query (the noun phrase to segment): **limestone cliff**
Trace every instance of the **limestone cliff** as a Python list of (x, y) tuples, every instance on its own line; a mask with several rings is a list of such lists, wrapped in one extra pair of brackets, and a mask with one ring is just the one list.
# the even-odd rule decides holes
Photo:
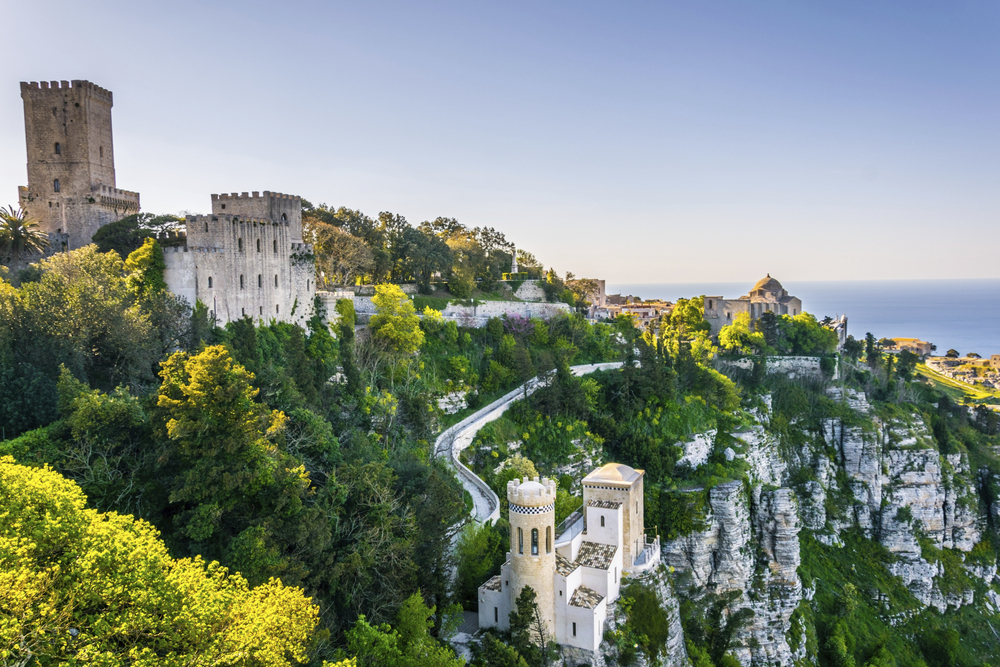
[[(727, 461), (739, 456), (748, 463), (747, 481), (724, 482), (709, 489), (701, 529), (663, 543), (663, 562), (672, 567), (679, 594), (696, 598), (738, 590), (743, 592), (729, 612), (745, 607), (754, 610), (753, 620), (738, 634), (732, 651), (742, 664), (790, 664), (807, 657), (803, 641), (788, 642), (796, 608), (813, 594), (800, 581), (800, 531), (805, 530), (827, 546), (840, 547), (844, 529), (853, 528), (885, 547), (893, 557), (889, 567), (922, 606), (944, 610), (974, 603), (974, 594), (966, 574), (989, 584), (998, 572), (995, 564), (970, 563), (967, 555), (982, 539), (988, 517), (979, 508), (979, 485), (987, 483), (972, 473), (966, 453), (941, 453), (923, 415), (902, 410), (885, 419), (876, 417), (863, 392), (832, 390), (830, 395), (848, 409), (843, 418), (822, 420), (820, 431), (792, 451), (784, 450), (768, 429), (769, 408), (755, 413), (760, 425), (732, 434), (738, 442), (725, 450)], [(718, 437), (712, 432), (683, 445), (688, 462), (707, 461), (706, 440)], [(1000, 501), (988, 509), (1000, 520)], [(1000, 608), (1000, 595), (985, 601)], [(706, 493), (697, 487), (689, 493)]]

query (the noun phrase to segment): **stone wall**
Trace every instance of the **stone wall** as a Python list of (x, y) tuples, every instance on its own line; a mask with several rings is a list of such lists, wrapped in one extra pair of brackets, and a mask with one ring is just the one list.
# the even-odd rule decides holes
[[(164, 248), (165, 278), (170, 290), (193, 304), (200, 299), (221, 324), (247, 316), (266, 322), (274, 319), (305, 325), (312, 313), (315, 287), (311, 245), (301, 243), (301, 228), (296, 228), (295, 221), (251, 219), (229, 214), (219, 215), (191, 216), (187, 217), (185, 245)], [(219, 199), (213, 199), (213, 206), (217, 206)]]
[[(767, 374), (779, 373), (787, 375), (791, 378), (811, 376), (822, 379), (823, 375), (821, 368), (821, 358), (812, 356), (768, 356), (765, 360)], [(716, 360), (716, 366), (723, 371), (728, 368), (736, 368), (744, 370), (752, 370), (754, 361), (752, 358), (746, 357), (737, 359), (720, 358)]]
[(537, 302), (546, 300), (546, 296), (544, 291), (538, 283), (538, 281), (524, 281), (514, 293), (515, 298), (525, 301)]
[[(510, 301), (477, 301), (475, 306), (465, 306), (452, 303), (440, 312), (446, 320), (454, 320), (461, 326), (479, 328), (484, 327), (490, 318), (506, 315), (517, 315), (548, 320), (561, 314), (571, 313), (571, 308), (565, 303), (541, 303)], [(377, 311), (370, 296), (355, 295), (354, 299), (355, 309), (359, 316), (359, 320), (364, 322)]]

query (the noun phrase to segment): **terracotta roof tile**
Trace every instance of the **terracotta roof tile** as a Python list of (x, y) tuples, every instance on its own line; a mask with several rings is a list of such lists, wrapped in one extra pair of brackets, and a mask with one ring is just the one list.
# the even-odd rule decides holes
[(496, 575), (489, 580), (484, 584), (480, 587), (486, 590), (497, 591), (501, 591), (501, 575)]
[(595, 608), (603, 600), (603, 596), (588, 587), (581, 585), (574, 592), (569, 603), (572, 606), (591, 609)]
[(605, 570), (609, 568), (614, 557), (617, 551), (617, 546), (584, 541), (581, 545), (576, 562), (584, 566)]
[(614, 510), (618, 509), (622, 506), (621, 502), (602, 500), (592, 500), (588, 502), (588, 506), (603, 509), (610, 509)]
[(579, 564), (569, 560), (558, 553), (556, 553), (556, 570), (559, 575), (563, 576), (567, 576), (580, 567)]

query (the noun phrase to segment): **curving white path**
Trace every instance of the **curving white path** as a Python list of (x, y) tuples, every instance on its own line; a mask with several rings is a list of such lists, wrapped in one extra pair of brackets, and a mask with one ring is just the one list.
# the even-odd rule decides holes
[[(459, 460), (460, 452), (470, 446), (477, 432), (488, 423), (499, 418), (513, 402), (534, 392), (548, 380), (540, 375), (469, 416), (457, 424), (444, 431), (437, 439), (435, 445), (436, 456), (448, 455), (464, 487), (474, 499), (474, 519), (479, 522), (496, 521), (499, 517), (500, 499), (485, 482), (477, 476)], [(582, 365), (570, 367), (573, 374), (578, 376), (601, 370), (605, 370), (622, 367), (622, 362), (607, 362), (603, 363)]]

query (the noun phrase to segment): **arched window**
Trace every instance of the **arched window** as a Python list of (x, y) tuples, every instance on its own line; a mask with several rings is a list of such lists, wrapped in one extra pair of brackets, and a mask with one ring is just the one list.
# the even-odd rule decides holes
[(538, 550), (539, 546), (538, 541), (538, 528), (533, 528), (531, 532), (531, 555), (538, 555)]
[(103, 146), (100, 146), (99, 149), (99, 155), (102, 159), (103, 157)]
[(273, 243), (273, 250), (276, 254), (278, 251), (278, 244), (277, 240), (274, 240)]
[(243, 245), (242, 238), (239, 238), (238, 241), (238, 249), (241, 253), (243, 250)]
[(552, 553), (552, 527), (547, 525), (546, 530), (546, 553)]
[(709, 304), (708, 306), (710, 310), (714, 308), (713, 304), (713, 300), (709, 300)]
[(277, 287), (278, 287), (278, 275), (276, 274), (274, 278), (274, 286)]
[(519, 555), (524, 553), (523, 548), (523, 533), (521, 528), (519, 526), (518, 531), (518, 551)]
[(59, 142), (56, 142), (54, 147), (54, 151), (56, 155), (60, 155), (61, 153), (61, 146)]
[(600, 523), (601, 527), (605, 527), (605, 516), (603, 515), (601, 515), (600, 519)]
[(280, 312), (280, 304), (276, 304), (276, 314), (279, 314)]
[(59, 179), (54, 179), (53, 184), (53, 188), (54, 192), (59, 193), (60, 191), (60, 184)]
[(260, 273), (258, 276), (258, 287), (261, 288), (262, 288), (262, 276)]
[(259, 310), (260, 316), (263, 316), (263, 307), (261, 306), (260, 305)]
[(240, 278), (240, 289), (243, 289), (244, 287), (244, 277), (241, 273)]
[(205, 223), (205, 232), (208, 233), (209, 231), (209, 225), (207, 221)]
[(311, 281), (307, 279), (307, 291), (311, 290), (310, 289)]
[(256, 246), (257, 252), (261, 252), (261, 243), (260, 239), (257, 239), (256, 242)]
[(281, 216), (281, 221), (287, 221), (287, 217), (285, 213), (282, 213)]
[(209, 276), (208, 279), (208, 287), (210, 290), (213, 286), (213, 280), (211, 276)]

